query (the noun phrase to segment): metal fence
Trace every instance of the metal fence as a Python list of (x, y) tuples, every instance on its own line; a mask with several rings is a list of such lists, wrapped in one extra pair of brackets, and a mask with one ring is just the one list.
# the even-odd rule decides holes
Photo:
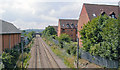
[[(90, 62), (94, 63), (103, 67), (112, 68), (118, 68), (119, 66), (119, 62), (114, 60), (110, 60), (103, 58), (99, 56), (94, 56), (92, 55), (88, 52), (86, 52), (80, 49), (80, 57), (89, 61)], [(59, 42), (56, 40), (50, 37), (48, 39), (48, 37), (46, 38), (53, 42), (57, 45), (59, 45)], [(64, 42), (63, 45), (66, 45), (67, 46)]]
[(58, 41), (54, 39), (51, 40), (57, 45), (59, 44), (59, 41)]
[(59, 41), (54, 39), (51, 37), (45, 36), (45, 38), (54, 43), (57, 45), (59, 45)]
[(118, 68), (119, 64), (118, 66), (118, 61), (113, 60), (109, 60), (101, 57), (99, 56), (93, 56), (88, 52), (86, 52), (82, 50), (80, 50), (80, 54), (81, 58), (88, 60), (90, 62), (94, 63), (103, 67), (112, 68)]

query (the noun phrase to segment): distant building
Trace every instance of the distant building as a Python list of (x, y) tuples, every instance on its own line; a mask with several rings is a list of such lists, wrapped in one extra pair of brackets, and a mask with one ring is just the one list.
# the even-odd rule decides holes
[[(108, 16), (112, 18), (115, 18), (115, 20), (118, 16), (118, 14), (120, 10), (118, 6), (109, 5), (105, 5), (91, 4), (83, 4), (82, 10), (80, 16), (79, 15), (78, 26), (78, 30), (79, 32), (83, 27), (83, 25), (88, 23), (88, 21), (90, 21), (94, 18), (98, 16), (106, 14)], [(80, 46), (81, 48), (82, 46), (82, 42), (81, 41), (83, 40), (79, 40)], [(78, 31), (78, 39), (79, 37), (80, 39), (80, 35)]]
[(13, 48), (13, 47), (21, 42), (21, 31), (18, 29), (12, 24), (8, 22), (1, 20), (0, 21), (0, 27), (1, 25), (0, 30), (0, 47), (1, 51), (0, 49), (1, 52), (8, 48), (9, 49)]
[(59, 36), (64, 33), (69, 35), (72, 39), (74, 41), (76, 41), (77, 37), (77, 25), (78, 27), (77, 23), (78, 25), (78, 20), (74, 19), (59, 19), (58, 26), (58, 36)]
[(58, 32), (58, 26), (51, 26), (56, 30), (54, 31)]

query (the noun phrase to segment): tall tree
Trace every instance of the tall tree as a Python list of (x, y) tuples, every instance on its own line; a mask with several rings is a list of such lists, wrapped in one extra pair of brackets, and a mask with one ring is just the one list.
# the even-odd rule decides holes
[(53, 27), (52, 26), (48, 26), (42, 33), (44, 33), (42, 34), (48, 36), (52, 35), (56, 35), (57, 33)]

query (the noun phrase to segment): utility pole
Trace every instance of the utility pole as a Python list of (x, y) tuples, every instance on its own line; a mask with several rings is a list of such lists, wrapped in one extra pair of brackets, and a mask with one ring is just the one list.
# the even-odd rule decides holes
[(77, 42), (78, 42), (77, 49), (77, 69), (79, 66), (79, 39), (78, 37)]
[(22, 70), (23, 70), (23, 37), (21, 40), (21, 44), (22, 54)]
[[(120, 56), (119, 54), (120, 50), (119, 52), (120, 49), (119, 47), (118, 52), (118, 69), (120, 64), (119, 61), (120, 63), (120, 58), (119, 60)], [(120, 0), (118, 3), (119, 9), (118, 7), (118, 11), (120, 11)], [(120, 20), (120, 17), (118, 17), (118, 20)], [(120, 36), (120, 35), (118, 36), (119, 38)], [(118, 23), (120, 23), (119, 21)], [(120, 42), (120, 39), (119, 40)]]

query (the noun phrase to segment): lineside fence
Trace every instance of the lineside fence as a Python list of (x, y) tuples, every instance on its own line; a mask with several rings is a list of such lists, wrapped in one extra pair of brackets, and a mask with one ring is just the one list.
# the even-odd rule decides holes
[[(94, 63), (103, 67), (110, 68), (118, 68), (119, 66), (119, 61), (111, 60), (109, 60), (99, 56), (94, 56), (89, 53), (90, 52), (86, 52), (81, 49), (80, 50), (80, 58), (87, 60), (90, 62)], [(46, 37), (48, 40), (56, 44), (57, 45), (59, 45), (59, 42), (51, 37)], [(63, 45), (66, 45), (64, 42)]]
[(103, 67), (112, 68), (118, 68), (119, 66), (119, 61), (111, 60), (106, 59), (99, 56), (93, 56), (88, 52), (86, 52), (82, 50), (80, 50), (80, 57), (89, 61), (90, 62), (94, 63)]

